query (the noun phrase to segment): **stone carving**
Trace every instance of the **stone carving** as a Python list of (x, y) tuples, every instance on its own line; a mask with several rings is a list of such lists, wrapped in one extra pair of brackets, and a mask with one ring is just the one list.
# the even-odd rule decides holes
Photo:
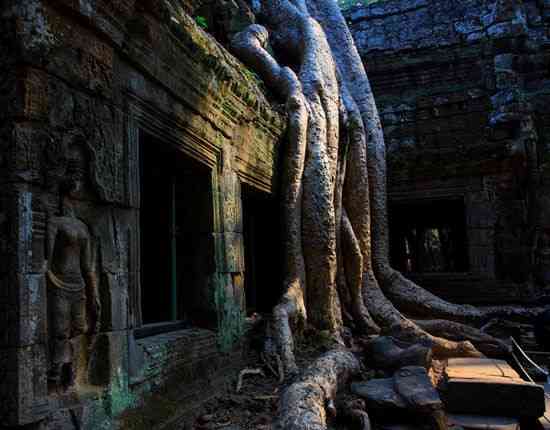
[(103, 110), (100, 117), (97, 121), (97, 125), (89, 126), (94, 130), (94, 134), (90, 136), (84, 133), (80, 127), (64, 132), (63, 137), (59, 137), (55, 134), (44, 137), (44, 148), (41, 161), (43, 178), (47, 187), (51, 188), (60, 182), (69, 164), (68, 154), (76, 148), (83, 151), (82, 157), (86, 159), (88, 180), (86, 184), (95, 195), (105, 202), (121, 201), (123, 195), (124, 181), (122, 170), (120, 166), (124, 165), (124, 150), (117, 144), (110, 144), (110, 142), (120, 142), (121, 138), (115, 135), (110, 125), (112, 121), (108, 111)]
[(93, 270), (91, 238), (88, 227), (76, 217), (72, 201), (78, 194), (82, 186), (84, 167), (82, 154), (75, 150), (69, 156), (66, 175), (60, 184), (60, 214), (51, 218), (48, 224), (48, 253), (47, 268), (48, 290), (48, 305), (50, 321), (49, 329), (51, 352), (48, 378), (51, 390), (68, 389), (74, 382), (78, 358), (75, 345), (79, 335), (97, 333), (100, 309), (97, 278)]
[(67, 169), (66, 147), (61, 139), (55, 139), (51, 136), (48, 136), (44, 145), (41, 162), (45, 183), (48, 188), (52, 188), (61, 181)]

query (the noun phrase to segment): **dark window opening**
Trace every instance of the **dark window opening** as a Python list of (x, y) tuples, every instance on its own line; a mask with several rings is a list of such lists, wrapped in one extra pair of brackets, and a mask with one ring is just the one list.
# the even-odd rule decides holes
[[(142, 323), (148, 325), (156, 323), (156, 331), (160, 330), (158, 323), (181, 321), (196, 324), (195, 317), (201, 314), (200, 310), (207, 294), (208, 278), (214, 266), (211, 174), (209, 169), (170, 145), (159, 141), (143, 132), (140, 136), (140, 229), (141, 251), (140, 256)], [(178, 327), (182, 325), (167, 324), (167, 327)]]
[(278, 300), (281, 293), (282, 279), (282, 253), (280, 239), (280, 211), (278, 202), (275, 197), (257, 191), (243, 183), (242, 190), (243, 222), (245, 257), (245, 284), (247, 315), (254, 313), (270, 312)]
[(464, 201), (456, 199), (446, 200), (390, 204), (389, 218), (390, 232), (390, 256), (393, 267), (405, 273), (429, 273), (466, 272), (468, 268)]

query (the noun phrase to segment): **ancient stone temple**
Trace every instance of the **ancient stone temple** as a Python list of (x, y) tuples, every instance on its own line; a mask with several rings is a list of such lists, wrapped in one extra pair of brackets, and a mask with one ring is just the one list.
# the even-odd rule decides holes
[[(276, 285), (276, 270), (267, 266), (277, 258), (278, 210), (273, 198), (275, 165), (283, 121), (273, 109), (252, 74), (199, 27), (191, 16), (156, 1), (8, 1), (1, 3), (1, 30), (0, 245), (0, 426), (34, 428), (116, 428), (121, 412), (141, 406), (151, 392), (178, 391), (177, 399), (191, 409), (193, 400), (204, 398), (227, 376), (229, 367), (239, 367), (239, 351), (234, 346), (245, 331), (245, 314), (273, 305), (269, 294), (256, 295), (258, 284)], [(273, 230), (273, 236), (260, 237), (259, 230)]]
[[(261, 81), (226, 49), (229, 32), (242, 28), (250, 17), (237, 13), (239, 1), (219, 1), (228, 7), (216, 10), (206, 2), (166, 0), (2, 0), (0, 11), (0, 429), (122, 429), (129, 414), (147, 409), (154, 417), (144, 427), (175, 425), (198, 403), (211, 396), (241, 365), (243, 345), (253, 314), (270, 310), (279, 298), (281, 289), (278, 186), (278, 154), (285, 141), (285, 114)], [(539, 296), (550, 283), (550, 205), (548, 159), (550, 117), (546, 107), (550, 101), (548, 24), (550, 5), (532, 0), (465, 1), (451, 6), (447, 0), (390, 0), (350, 11), (348, 16), (370, 74), (386, 133), (390, 169), (392, 256), (395, 266), (442, 296), (466, 303), (522, 302)], [(163, 395), (157, 416), (147, 408), (155, 395)], [(214, 20), (220, 25), (201, 28), (202, 19)]]
[(549, 6), (546, 2), (508, 0), (451, 2), (444, 0), (397, 1), (391, 0), (349, 10), (347, 16), (372, 83), (386, 138), (389, 174), (390, 225), (393, 265), (437, 294), (455, 301), (474, 303), (530, 300), (549, 284), (549, 236), (550, 219), (548, 147), (550, 135), (549, 98)]

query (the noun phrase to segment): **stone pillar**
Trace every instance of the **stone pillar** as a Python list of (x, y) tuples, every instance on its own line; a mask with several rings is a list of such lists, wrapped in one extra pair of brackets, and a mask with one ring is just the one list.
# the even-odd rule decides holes
[[(41, 137), (41, 125), (45, 117), (45, 74), (32, 65), (42, 63), (51, 40), (42, 20), (42, 9), (39, 0), (24, 2), (7, 0), (0, 3), (0, 60), (5, 66), (0, 73), (0, 79), (9, 90), (0, 96), (2, 114), (0, 120), (0, 426), (20, 426), (34, 423), (45, 418), (49, 411), (46, 375), (47, 363), (46, 320), (46, 305), (44, 276), (44, 259), (45, 215), (33, 185), (40, 176), (39, 153), (37, 149), (43, 141)], [(15, 63), (22, 59), (26, 61), (25, 68)]]
[(529, 287), (533, 285), (535, 257), (534, 253), (540, 228), (538, 224), (537, 189), (539, 180), (538, 175), (537, 145), (539, 139), (535, 125), (533, 107), (528, 99), (521, 68), (524, 59), (528, 59), (529, 51), (535, 45), (521, 41), (530, 38), (525, 7), (522, 2), (515, 0), (496, 0), (491, 13), (484, 18), (487, 34), (493, 45), (494, 88), (495, 92), (491, 99), (492, 109), (489, 120), (491, 134), (500, 138), (508, 153), (507, 164), (511, 172), (507, 175), (500, 175), (496, 180), (495, 197), (496, 218), (495, 227), (496, 274), (499, 279), (511, 281), (522, 286), (519, 291), (522, 296), (529, 297), (532, 293)]
[(220, 163), (214, 179), (214, 198), (217, 202), (217, 215), (214, 220), (216, 259), (216, 272), (213, 286), (214, 302), (216, 309), (219, 340), (221, 348), (228, 348), (242, 336), (244, 318), (246, 310), (244, 284), (244, 246), (241, 193), (241, 185), (234, 166), (233, 148), (227, 143), (222, 150)]
[(469, 269), (472, 274), (481, 275), (490, 279), (495, 279), (495, 246), (494, 227), (496, 221), (494, 203), (491, 199), (491, 190), (489, 189), (491, 185), (486, 183), (484, 186), (485, 189), (473, 191), (466, 195), (465, 204), (466, 208), (466, 228), (468, 239), (468, 247)]
[(0, 338), (0, 367), (5, 374), (0, 379), (0, 424), (13, 426), (29, 424), (44, 419), (48, 412), (46, 371), (47, 357), (47, 345), (45, 333), (46, 321), (46, 303), (44, 278), (41, 265), (36, 263), (40, 256), (33, 252), (33, 244), (42, 241), (44, 236), (43, 223), (40, 214), (33, 212), (33, 195), (26, 184), (9, 186), (9, 193), (3, 197), (3, 203), (0, 207), (0, 216), (3, 220), (0, 240), (3, 244), (3, 253), (0, 257), (5, 272), (0, 274), (0, 310), (3, 320), (0, 324), (3, 332)]

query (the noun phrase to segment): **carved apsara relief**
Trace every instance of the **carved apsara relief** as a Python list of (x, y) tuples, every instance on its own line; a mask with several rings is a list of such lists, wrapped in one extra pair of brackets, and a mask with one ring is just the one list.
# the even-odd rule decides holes
[(50, 356), (48, 374), (50, 391), (63, 391), (74, 385), (78, 369), (80, 336), (97, 333), (100, 308), (97, 277), (94, 269), (93, 246), (89, 228), (76, 214), (75, 203), (81, 195), (88, 171), (86, 151), (81, 145), (62, 146), (53, 142), (49, 153), (50, 161), (57, 159), (59, 163), (55, 169), (48, 171), (49, 182), (57, 181), (59, 204), (56, 213), (49, 217), (47, 225), (47, 245), (46, 256), (49, 326)]

